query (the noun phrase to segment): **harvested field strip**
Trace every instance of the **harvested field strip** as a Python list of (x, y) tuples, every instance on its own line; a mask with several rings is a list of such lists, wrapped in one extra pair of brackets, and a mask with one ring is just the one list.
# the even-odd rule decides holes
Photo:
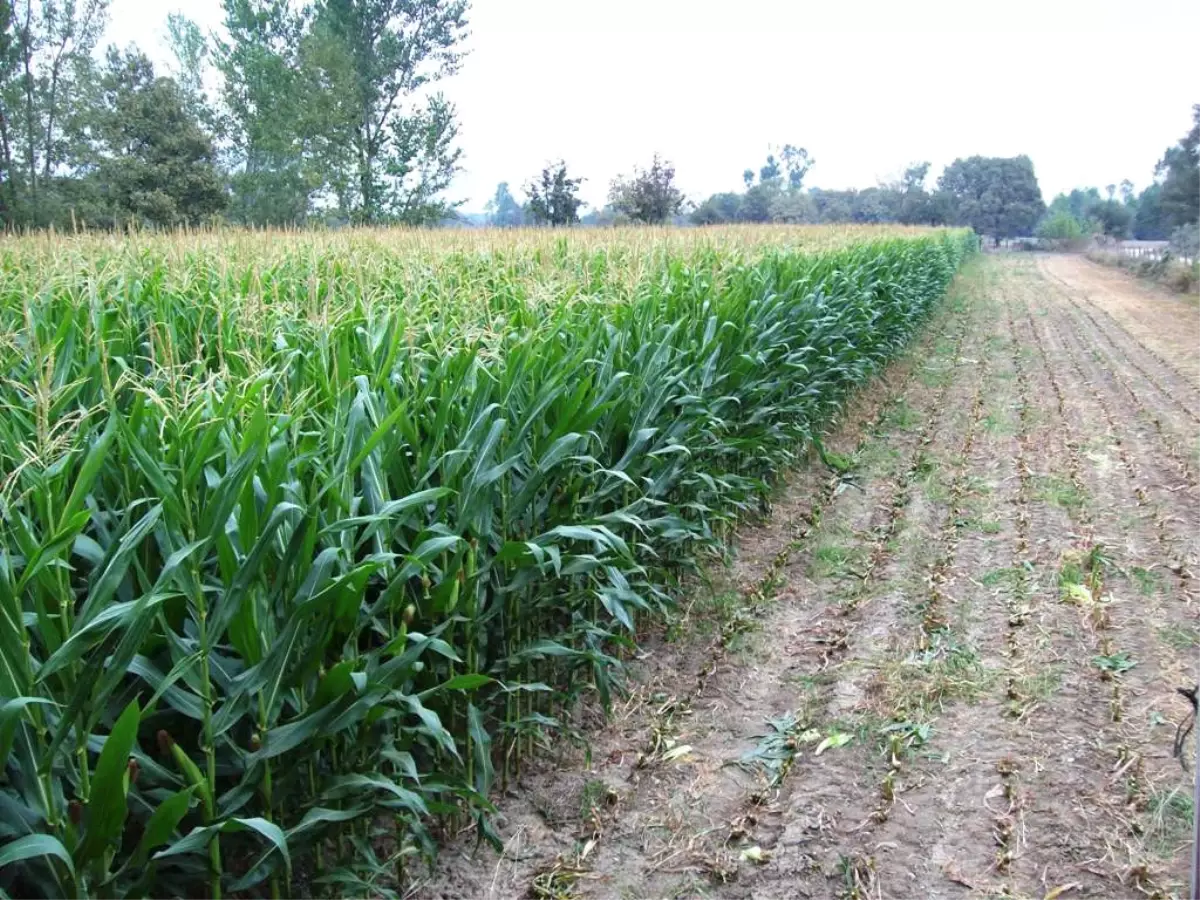
[(1133, 373), (1146, 383), (1160, 397), (1195, 422), (1200, 424), (1200, 384), (1185, 375), (1156, 352), (1137, 340), (1107, 312), (1089, 301), (1087, 295), (1074, 288), (1052, 272), (1045, 264), (1038, 264), (1039, 273), (1050, 278), (1061, 296), (1065, 298), (1079, 323), (1087, 322), (1093, 350), (1097, 350), (1111, 361), (1120, 362), (1119, 372)]

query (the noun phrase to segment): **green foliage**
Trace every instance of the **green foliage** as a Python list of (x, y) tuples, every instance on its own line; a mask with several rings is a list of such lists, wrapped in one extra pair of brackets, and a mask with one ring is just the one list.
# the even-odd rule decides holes
[(178, 15), (170, 18), (171, 42), (179, 61), (179, 80), (157, 77), (147, 57), (134, 49), (121, 53), (110, 47), (103, 65), (92, 56), (104, 24), (109, 0), (23, 0), (0, 5), (0, 216), (6, 224), (22, 227), (54, 226), (67, 231), (81, 225), (118, 226), (132, 223), (165, 226), (202, 223), (225, 206), (226, 194), (216, 163), (210, 131), (215, 124), (203, 93), (202, 78), (208, 44), (194, 25)]
[(1170, 246), (1172, 253), (1195, 260), (1200, 259), (1200, 223), (1194, 223), (1181, 226), (1173, 231), (1170, 237)]
[(1168, 149), (1156, 169), (1156, 174), (1163, 176), (1160, 204), (1164, 223), (1168, 228), (1175, 228), (1200, 221), (1200, 103), (1193, 106), (1193, 127), (1176, 145)]
[(940, 224), (948, 219), (948, 197), (929, 195), (924, 186), (930, 163), (918, 163), (906, 168), (901, 182), (860, 190), (833, 191), (816, 188), (802, 191), (803, 179), (814, 162), (803, 148), (785, 145), (778, 160), (772, 154), (760, 172), (767, 175), (756, 184), (754, 170), (747, 169), (743, 175), (747, 188), (744, 194), (728, 193), (714, 194), (698, 205), (691, 216), (693, 223), (703, 225), (736, 222), (840, 223), (869, 223)]
[(438, 198), (458, 170), (461, 151), (454, 147), (458, 128), (454, 106), (429, 86), (456, 71), (462, 55), (457, 48), (466, 31), (466, 0), (317, 0), (300, 6), (280, 0), (224, 0), (226, 41), (218, 45), (217, 60), (225, 81), (225, 98), (238, 165), (234, 208), (241, 220), (257, 224), (283, 224), (303, 220), (319, 192), (334, 196), (343, 220), (364, 223), (433, 224), (445, 218), (452, 208)]
[(1084, 189), (1072, 189), (1069, 194), (1060, 193), (1054, 197), (1047, 210), (1047, 215), (1067, 214), (1081, 222), (1089, 219), (1092, 208), (1103, 201), (1098, 189), (1094, 187)]
[[(1132, 185), (1127, 181), (1123, 183), (1124, 201), (1111, 199), (1118, 186), (1110, 185), (1105, 189), (1110, 195), (1109, 200), (1102, 199), (1098, 188), (1074, 189), (1068, 194), (1058, 194), (1049, 206), (1035, 233), (1040, 237), (1076, 238), (1096, 232), (1112, 237), (1124, 238), (1130, 235), (1134, 227), (1136, 202), (1132, 195)], [(1070, 220), (1074, 220), (1079, 229), (1078, 233), (1066, 233), (1071, 231)], [(1046, 227), (1063, 234), (1042, 233)]]
[(802, 188), (804, 178), (815, 162), (806, 149), (796, 147), (790, 144), (785, 144), (781, 152), (781, 157), (786, 175), (788, 188), (792, 191), (798, 191)]
[(429, 224), (443, 218), (449, 207), (436, 200), (457, 170), (461, 152), (453, 147), (457, 132), (454, 106), (436, 94), (417, 104), (429, 85), (456, 72), (462, 55), (457, 46), (466, 33), (467, 0), (319, 0), (315, 6), (310, 38), (319, 49), (312, 62), (319, 73), (320, 93), (327, 99), (335, 132), (348, 136), (347, 153), (330, 157), (343, 212), (355, 221), (367, 223), (394, 221), (410, 224)]
[(1100, 232), (1107, 236), (1120, 238), (1127, 237), (1134, 218), (1134, 211), (1128, 206), (1116, 200), (1109, 199), (1093, 206), (1088, 215), (1096, 224)]
[(772, 178), (754, 185), (748, 189), (742, 198), (739, 213), (739, 220), (744, 222), (759, 223), (764, 223), (772, 221), (772, 212), (783, 193), (783, 189), (778, 178)]
[(560, 160), (544, 167), (537, 179), (528, 183), (524, 189), (528, 197), (527, 211), (535, 223), (557, 226), (568, 226), (578, 222), (578, 210), (584, 203), (576, 196), (584, 178), (570, 178), (564, 161)]
[(709, 225), (740, 221), (741, 215), (742, 195), (730, 192), (713, 194), (695, 208), (691, 216), (693, 223), (700, 225)]
[(369, 891), (379, 873), (341, 864), (367, 847), (393, 846), (395, 862), (434, 850), (434, 821), (487, 814), (492, 777), (507, 777), (562, 704), (592, 690), (606, 703), (641, 622), (668, 606), (672, 588), (717, 541), (721, 526), (764, 501), (771, 478), (923, 324), (972, 238), (945, 233), (868, 242), (816, 254), (701, 244), (684, 251), (639, 244), (586, 247), (558, 235), (485, 252), (395, 250), (370, 237), (106, 241), (10, 241), (0, 271), (0, 326), (15, 339), (0, 348), (0, 464), (5, 472), (0, 547), (0, 734), (5, 762), (0, 860), (9, 896), (167, 896), (285, 894), (301, 853), (307, 878)]
[(488, 203), (485, 209), (488, 224), (498, 227), (513, 227), (523, 225), (525, 221), (525, 212), (512, 195), (507, 182), (501, 182), (497, 187), (494, 197)]
[(227, 197), (216, 168), (212, 143), (188, 109), (187, 99), (172, 78), (156, 78), (149, 60), (138, 52), (119, 53), (110, 47), (105, 72), (100, 82), (101, 100), (90, 135), (98, 156), (95, 177), (107, 201), (107, 224), (122, 224), (130, 221), (158, 226), (195, 225), (208, 220), (226, 206)]
[(619, 177), (610, 184), (609, 201), (615, 211), (635, 222), (654, 224), (664, 223), (681, 211), (684, 201), (684, 196), (674, 183), (675, 170), (673, 165), (655, 154), (649, 168), (644, 170), (636, 167), (631, 177)]
[(934, 200), (924, 187), (930, 166), (930, 162), (919, 162), (911, 165), (905, 169), (900, 183), (891, 189), (899, 196), (895, 212), (896, 221), (906, 224), (936, 224), (942, 222), (943, 218)]
[(348, 135), (333, 126), (339, 122), (315, 85), (322, 47), (305, 37), (309, 16), (293, 10), (284, 0), (222, 0), (225, 36), (215, 47), (215, 64), (222, 77), (225, 127), (231, 142), (232, 188), (230, 215), (234, 222), (255, 225), (286, 225), (303, 223), (310, 209), (313, 195), (325, 183), (324, 172), (333, 164), (329, 160), (348, 145)]
[(1136, 206), (1132, 228), (1134, 238), (1141, 240), (1167, 240), (1170, 235), (1170, 230), (1162, 212), (1161, 203), (1162, 185), (1153, 182), (1136, 199)]
[(202, 125), (206, 132), (213, 134), (219, 130), (220, 123), (208, 96), (204, 81), (212, 49), (207, 38), (197, 24), (178, 12), (168, 14), (168, 44), (174, 57), (173, 78), (183, 97), (189, 117)]
[(1007, 238), (1030, 234), (1046, 210), (1031, 161), (1027, 156), (1004, 158), (974, 156), (966, 159), (957, 159), (947, 167), (938, 182), (938, 191), (949, 199), (953, 223), (970, 227), (978, 233)]
[(1090, 233), (1083, 223), (1068, 211), (1061, 209), (1049, 212), (1039, 223), (1034, 234), (1040, 238), (1054, 240), (1078, 240)]
[(6, 0), (0, 4), (0, 128), (0, 178), (3, 182), (3, 198), (0, 207), (5, 223), (25, 226), (70, 225), (70, 208), (64, 202), (64, 167), (78, 163), (76, 153), (87, 153), (80, 130), (88, 124), (89, 102), (95, 77), (92, 53), (105, 24), (109, 0)]

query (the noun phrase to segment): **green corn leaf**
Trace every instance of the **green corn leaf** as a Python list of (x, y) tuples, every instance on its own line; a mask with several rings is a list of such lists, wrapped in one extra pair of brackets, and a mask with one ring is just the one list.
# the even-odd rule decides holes
[(86, 625), (92, 617), (107, 605), (127, 571), (133, 555), (159, 519), (164, 507), (160, 504), (152, 507), (122, 537), (116, 549), (108, 558), (105, 565), (92, 583), (90, 591), (79, 612), (77, 622)]
[(485, 685), (493, 683), (494, 679), (478, 673), (465, 673), (452, 677), (447, 681), (425, 691), (419, 695), (422, 700), (437, 692), (458, 690), (465, 691), (473, 691)]
[(57, 838), (46, 834), (35, 834), (25, 836), (0, 847), (0, 868), (25, 860), (48, 856), (54, 857), (63, 863), (73, 878), (75, 874), (74, 863), (70, 854)]
[(95, 859), (120, 837), (128, 810), (127, 801), (126, 772), (135, 741), (140, 720), (140, 710), (135, 699), (128, 704), (106, 738), (91, 779), (91, 792), (86, 805), (84, 823), (86, 832), (75, 855), (77, 863), (84, 865)]
[(92, 443), (84, 457), (70, 494), (59, 515), (58, 529), (61, 534), (68, 530), (68, 522), (73, 521), (82, 508), (86, 498), (107, 459), (108, 454), (117, 433), (118, 417), (112, 414), (108, 420), (104, 430), (96, 441)]
[(436, 711), (429, 709), (422, 704), (419, 698), (412, 696), (403, 696), (402, 700), (412, 713), (420, 719), (424, 727), (424, 732), (430, 736), (446, 753), (455, 758), (459, 756), (454, 739), (444, 727)]
[(420, 815), (428, 815), (428, 809), (422, 798), (414, 792), (402, 787), (391, 780), (382, 776), (350, 775), (332, 779), (324, 794), (325, 799), (332, 800), (359, 795), (365, 792), (382, 792), (395, 798), (403, 806)]
[(484, 726), (483, 713), (473, 704), (467, 704), (467, 726), (471, 740), (474, 763), (474, 788), (484, 797), (490, 793), (494, 778), (491, 749), (491, 738)]
[(54, 701), (44, 698), (24, 696), (9, 699), (0, 704), (0, 759), (8, 759), (11, 751), (16, 729), (24, 712), (29, 706), (38, 705), (55, 706)]
[(132, 857), (135, 866), (144, 865), (151, 852), (169, 841), (189, 809), (196, 791), (195, 787), (188, 787), (169, 796), (159, 804), (145, 824), (142, 836)]
[(59, 530), (47, 543), (40, 546), (34, 556), (30, 559), (23, 572), (16, 588), (18, 595), (22, 592), (32, 579), (36, 578), (48, 566), (56, 561), (63, 552), (74, 545), (80, 531), (87, 525), (92, 515), (86, 510), (77, 512), (70, 516), (61, 516)]

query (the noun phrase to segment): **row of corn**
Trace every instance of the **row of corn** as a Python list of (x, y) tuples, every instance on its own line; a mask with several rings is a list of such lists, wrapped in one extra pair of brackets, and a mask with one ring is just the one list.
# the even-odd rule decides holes
[(366, 894), (432, 853), (446, 825), (474, 818), (488, 837), (489, 794), (585, 695), (608, 702), (642, 622), (670, 607), (676, 588), (742, 512), (758, 507), (773, 475), (805, 449), (852, 391), (906, 344), (939, 299), (974, 238), (963, 232), (850, 233), (817, 251), (775, 229), (770, 240), (670, 242), (653, 231), (609, 244), (536, 235), (489, 245), (421, 237), (419, 249), (381, 234), (341, 237), (216, 235), (118, 239), (10, 239), (0, 250), (0, 893), (20, 897)]

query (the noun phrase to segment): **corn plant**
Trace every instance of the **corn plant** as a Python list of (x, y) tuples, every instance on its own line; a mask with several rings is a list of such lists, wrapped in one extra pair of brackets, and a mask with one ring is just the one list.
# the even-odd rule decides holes
[(171, 238), (19, 238), (0, 245), (0, 816), (0, 888), (9, 896), (172, 896), (323, 892), (366, 882), (352, 863), (369, 846), (376, 883), (382, 839), (395, 875), (435, 852), (441, 825), (470, 816), (488, 837), (489, 793), (584, 694), (608, 703), (642, 622), (667, 610), (678, 585), (740, 515), (762, 503), (773, 476), (814, 441), (848, 396), (912, 339), (974, 241), (961, 231), (760, 229), (697, 232), (634, 230), (609, 237), (526, 234), (182, 235)]

